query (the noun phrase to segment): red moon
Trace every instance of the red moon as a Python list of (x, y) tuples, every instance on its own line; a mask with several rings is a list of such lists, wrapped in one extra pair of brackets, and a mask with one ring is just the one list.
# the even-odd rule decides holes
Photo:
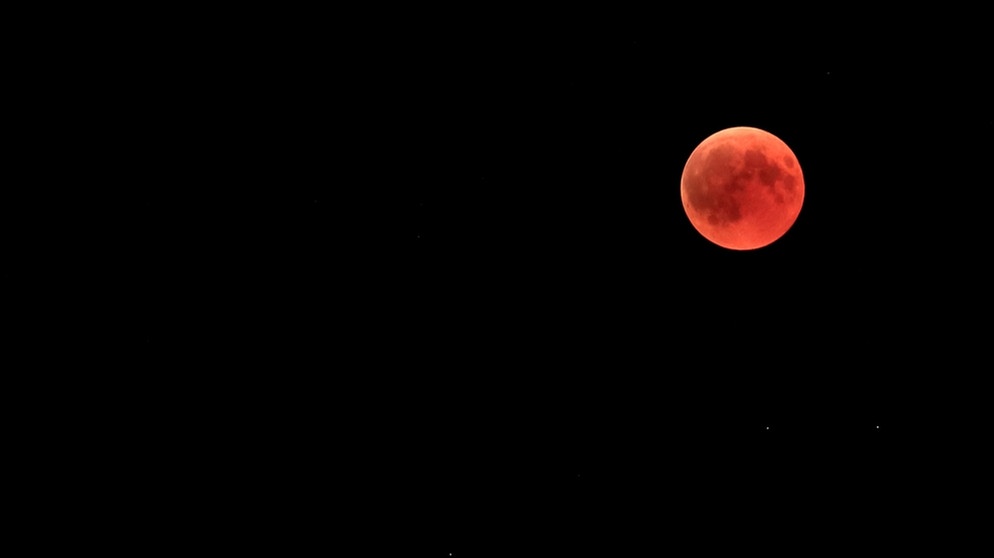
[(717, 245), (734, 250), (751, 250), (769, 245), (785, 234), (797, 219), (804, 199), (804, 181), (798, 160), (789, 147), (777, 137), (761, 129), (749, 127), (735, 127), (719, 131), (705, 139), (692, 153), (686, 163), (681, 180), (681, 195), (685, 211), (693, 226), (706, 238)]

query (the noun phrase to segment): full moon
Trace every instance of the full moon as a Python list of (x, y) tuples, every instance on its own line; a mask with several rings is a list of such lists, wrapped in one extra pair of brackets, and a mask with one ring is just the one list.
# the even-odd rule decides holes
[(705, 238), (718, 245), (732, 250), (751, 250), (769, 245), (784, 235), (794, 223), (800, 212), (804, 196), (804, 181), (798, 160), (789, 147), (777, 137), (761, 129), (749, 127), (733, 127), (714, 133), (699, 144), (686, 162), (681, 179), (681, 196), (685, 211), (692, 224)]

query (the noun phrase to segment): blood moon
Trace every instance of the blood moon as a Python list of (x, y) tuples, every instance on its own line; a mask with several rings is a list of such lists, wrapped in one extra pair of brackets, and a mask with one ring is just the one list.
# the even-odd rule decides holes
[(715, 133), (700, 143), (687, 160), (681, 179), (681, 195), (685, 211), (693, 226), (706, 238), (717, 245), (734, 250), (751, 250), (771, 244), (786, 233), (798, 217), (804, 199), (804, 181), (798, 160), (789, 147), (773, 134), (754, 127), (733, 127)]

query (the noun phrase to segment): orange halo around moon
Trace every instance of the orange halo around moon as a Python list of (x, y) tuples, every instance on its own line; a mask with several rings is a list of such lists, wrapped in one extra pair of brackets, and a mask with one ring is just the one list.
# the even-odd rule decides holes
[(771, 244), (786, 233), (798, 217), (804, 198), (804, 181), (798, 160), (789, 147), (777, 137), (761, 129), (749, 127), (735, 127), (719, 131), (702, 141), (686, 161), (681, 180), (681, 195), (685, 211), (693, 226), (706, 238), (717, 245), (734, 250), (751, 250)]

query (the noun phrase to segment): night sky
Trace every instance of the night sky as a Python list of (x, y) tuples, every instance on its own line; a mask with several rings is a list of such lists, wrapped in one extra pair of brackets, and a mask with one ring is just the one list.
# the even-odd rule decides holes
[[(716, 21), (654, 13), (603, 22), (593, 12), (585, 18), (510, 24), (480, 16), (456, 25), (413, 25), (400, 15), (340, 36), (288, 16), (274, 43), (254, 39), (246, 59), (227, 41), (218, 60), (243, 60), (223, 74), (207, 62), (201, 78), (219, 86), (211, 119), (239, 148), (214, 151), (202, 133), (175, 152), (205, 159), (219, 187), (205, 194), (196, 180), (177, 193), (164, 184), (148, 206), (165, 261), (187, 264), (154, 268), (169, 294), (153, 302), (149, 314), (174, 317), (150, 325), (149, 353), (164, 371), (196, 361), (181, 374), (203, 390), (190, 407), (219, 427), (198, 431), (196, 449), (229, 464), (231, 452), (255, 456), (258, 500), (287, 506), (296, 533), (320, 532), (329, 512), (308, 512), (349, 496), (344, 526), (361, 526), (371, 547), (398, 546), (404, 556), (643, 556), (694, 551), (848, 549), (859, 539), (880, 550), (908, 543), (920, 508), (942, 490), (923, 480), (924, 462), (948, 441), (950, 378), (973, 367), (966, 355), (981, 332), (957, 327), (959, 313), (981, 310), (974, 288), (984, 283), (983, 259), (964, 242), (979, 236), (980, 222), (954, 217), (970, 211), (980, 180), (971, 162), (991, 157), (990, 77), (968, 63), (980, 45), (968, 30), (943, 43), (912, 26), (878, 41), (883, 22), (835, 17), (816, 32), (804, 21), (781, 33), (772, 21), (736, 31), (738, 14)], [(732, 126), (762, 127), (788, 144), (802, 165), (806, 191), (801, 215), (784, 237), (766, 248), (738, 253), (711, 244), (692, 227), (680, 202), (680, 176), (689, 154), (707, 135)], [(210, 478), (230, 479), (242, 474), (218, 465)], [(195, 87), (181, 101), (199, 106)], [(245, 170), (229, 182), (224, 169)]]

